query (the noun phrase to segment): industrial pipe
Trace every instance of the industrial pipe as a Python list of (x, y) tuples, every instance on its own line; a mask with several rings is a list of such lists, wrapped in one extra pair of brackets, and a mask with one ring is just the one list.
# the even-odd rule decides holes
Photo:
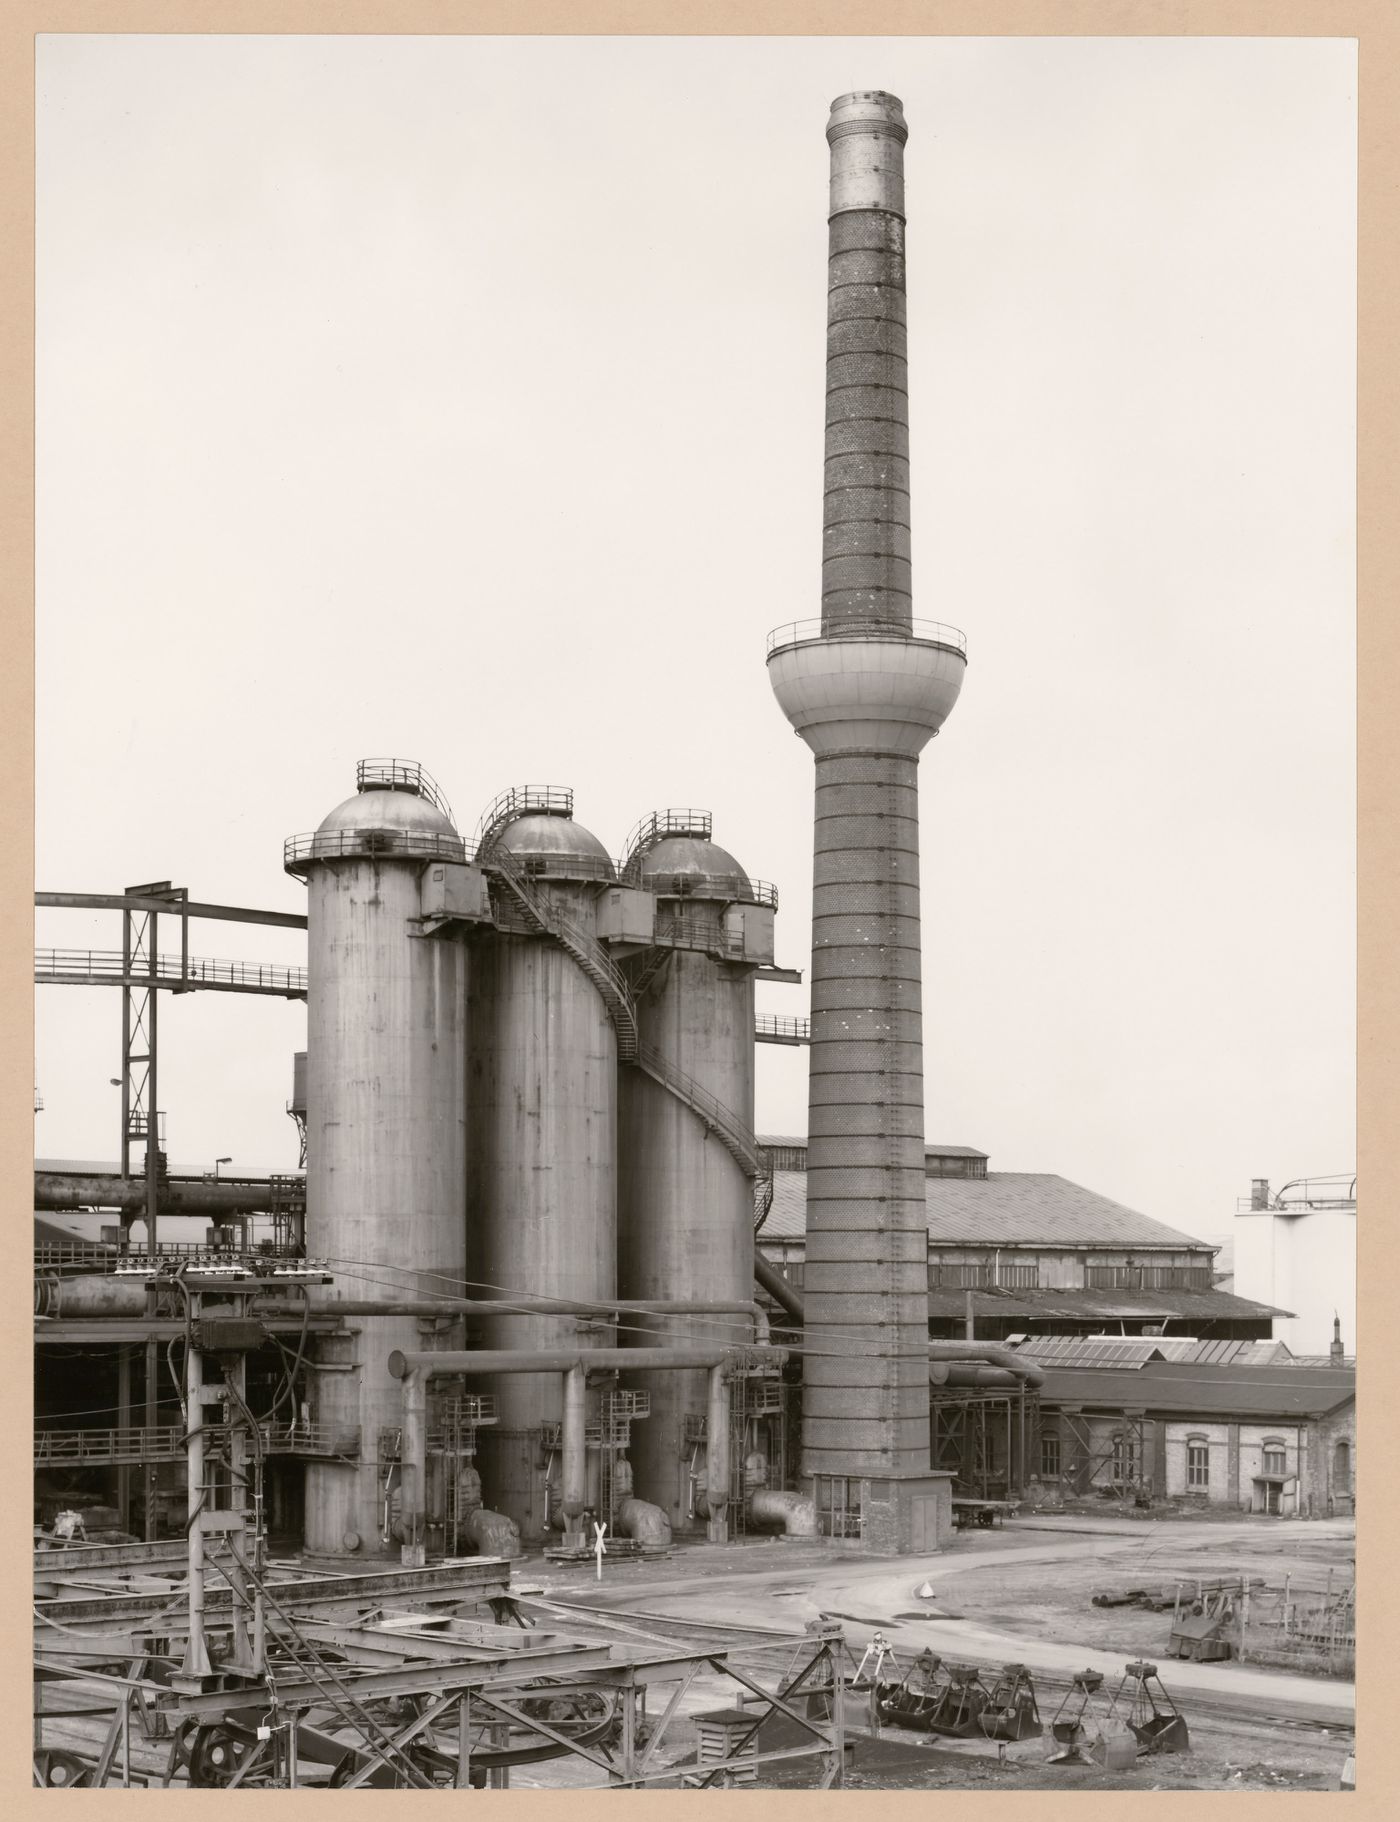
[[(1043, 1386), (1045, 1377), (1043, 1369), (1009, 1349), (981, 1341), (937, 1341), (928, 1343), (931, 1383), (948, 1384), (948, 1379), (934, 1369), (944, 1363), (978, 1361), (1012, 1374), (1030, 1390)], [(804, 1321), (804, 1302), (802, 1297), (756, 1248), (754, 1264), (755, 1281), (798, 1322)]]
[[(124, 1177), (118, 1174), (35, 1173), (35, 1210), (54, 1211), (95, 1208), (116, 1210), (143, 1217), (147, 1208), (147, 1186), (145, 1178)], [(226, 1215), (263, 1213), (288, 1200), (285, 1191), (275, 1191), (270, 1180), (206, 1182), (195, 1179), (168, 1179), (160, 1186), (158, 1207), (161, 1214)]]
[(753, 1274), (756, 1282), (784, 1311), (795, 1322), (802, 1323), (804, 1319), (804, 1304), (801, 1295), (755, 1246)]
[(727, 1516), (730, 1490), (729, 1473), (729, 1401), (723, 1366), (716, 1366), (709, 1373), (707, 1412), (706, 1484), (705, 1501), (708, 1516), (707, 1539), (712, 1543), (727, 1542)]
[(118, 1278), (104, 1273), (63, 1278), (52, 1277), (36, 1278), (34, 1286), (34, 1315), (44, 1317), (140, 1317), (146, 1313), (146, 1281), (142, 1278)]
[(794, 1492), (767, 1489), (754, 1492), (750, 1500), (750, 1513), (757, 1522), (781, 1523), (788, 1537), (815, 1537), (818, 1533), (814, 1501)]
[(426, 1378), (420, 1374), (411, 1374), (403, 1382), (403, 1423), (400, 1456), (400, 1516), (402, 1531), (401, 1559), (405, 1567), (423, 1567), (426, 1560), (426, 1501), (427, 1419)]
[(587, 1505), (586, 1407), (586, 1368), (580, 1361), (564, 1374), (562, 1437), (562, 1505), (566, 1545), (583, 1542), (580, 1520)]
[[(567, 1538), (579, 1539), (578, 1520), (586, 1506), (586, 1372), (707, 1369), (711, 1373), (707, 1484), (712, 1489), (721, 1485), (728, 1505), (728, 1402), (723, 1380), (727, 1374), (754, 1361), (781, 1366), (787, 1361), (786, 1350), (770, 1347), (711, 1349), (576, 1349), (532, 1352), (500, 1350), (415, 1352), (392, 1351), (387, 1362), (390, 1375), (404, 1382), (404, 1419), (401, 1458), (401, 1512), (406, 1566), (416, 1563), (407, 1553), (424, 1534), (426, 1424), (409, 1415), (420, 1399), (426, 1413), (426, 1383), (431, 1377), (461, 1374), (514, 1374), (556, 1372), (565, 1374), (562, 1446), (563, 1502)], [(710, 1526), (710, 1536), (724, 1542), (724, 1516)], [(712, 1481), (710, 1463), (717, 1459), (723, 1464)]]
[[(34, 1315), (41, 1317), (96, 1317), (127, 1318), (143, 1316), (146, 1311), (146, 1277), (97, 1273), (63, 1277), (47, 1274), (34, 1280)], [(252, 1313), (261, 1317), (301, 1317), (301, 1303), (258, 1299), (254, 1301)]]
[(779, 1347), (716, 1346), (677, 1348), (572, 1348), (536, 1351), (488, 1350), (392, 1351), (388, 1359), (388, 1372), (399, 1380), (416, 1371), (429, 1378), (462, 1374), (565, 1373), (577, 1365), (594, 1372), (710, 1369), (718, 1365), (732, 1371), (746, 1364), (784, 1366), (788, 1357), (787, 1350)]
[(665, 1513), (657, 1505), (629, 1495), (616, 1506), (617, 1529), (620, 1534), (630, 1537), (640, 1544), (664, 1547), (670, 1544), (672, 1535), (670, 1523)]
[(940, 1341), (928, 1343), (930, 1360), (939, 1361), (978, 1361), (1001, 1368), (1013, 1374), (1029, 1388), (1036, 1389), (1043, 1385), (1045, 1380), (1044, 1370), (1029, 1360), (1020, 1356), (1013, 1350), (982, 1341)]
[[(943, 1370), (949, 1375), (943, 1383), (953, 1388), (1009, 1388), (1017, 1391), (1025, 1385), (1021, 1378), (1004, 1368), (969, 1362), (957, 1363), (946, 1363)], [(934, 1365), (940, 1363), (931, 1363), (931, 1375)]]
[(603, 1318), (623, 1314), (674, 1315), (738, 1315), (753, 1322), (757, 1345), (767, 1345), (769, 1332), (768, 1318), (758, 1301), (720, 1300), (624, 1300), (584, 1301), (539, 1297), (523, 1297), (506, 1300), (469, 1299), (395, 1300), (363, 1299), (318, 1301), (314, 1307), (325, 1313), (352, 1316), (396, 1315), (429, 1318), (468, 1315), (539, 1314)]

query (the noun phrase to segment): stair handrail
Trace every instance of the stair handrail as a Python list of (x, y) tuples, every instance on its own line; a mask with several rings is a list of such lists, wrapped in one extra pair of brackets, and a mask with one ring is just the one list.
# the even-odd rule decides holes
[(672, 836), (692, 836), (707, 840), (712, 837), (712, 812), (696, 808), (680, 807), (654, 811), (641, 818), (628, 834), (618, 869), (618, 878), (628, 884), (635, 884), (634, 870), (639, 868), (641, 858), (649, 848)]
[(759, 1146), (758, 1151), (763, 1173), (754, 1182), (755, 1237), (761, 1231), (772, 1208), (775, 1186), (774, 1168), (771, 1152), (766, 1148)]
[(758, 1179), (763, 1175), (761, 1150), (751, 1129), (747, 1127), (738, 1115), (712, 1095), (693, 1077), (679, 1068), (653, 1046), (639, 1044), (636, 1061), (643, 1069), (680, 1098), (687, 1100), (714, 1128), (747, 1176)]
[(619, 1060), (632, 1061), (637, 1049), (637, 1024), (635, 1004), (627, 980), (596, 939), (583, 930), (533, 888), (517, 857), (504, 848), (495, 848), (483, 860), (484, 869), (497, 873), (542, 932), (554, 937), (569, 952), (597, 986), (617, 1032)]
[(419, 762), (387, 757), (361, 758), (357, 763), (356, 777), (357, 791), (380, 789), (405, 791), (422, 797), (455, 823), (450, 805), (437, 782)]
[(474, 847), (478, 858), (484, 857), (507, 825), (526, 813), (543, 813), (572, 817), (574, 794), (572, 788), (543, 785), (511, 786), (496, 795), (483, 812), (474, 837)]

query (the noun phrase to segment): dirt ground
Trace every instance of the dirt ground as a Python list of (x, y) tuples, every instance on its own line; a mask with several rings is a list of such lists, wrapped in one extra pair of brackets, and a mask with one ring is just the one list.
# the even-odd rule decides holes
[[(1242, 1575), (1319, 1586), (1352, 1572), (1355, 1532), (1348, 1522), (1115, 1520), (1088, 1517), (1030, 1517), (999, 1530), (958, 1533), (937, 1557), (915, 1562), (862, 1558), (819, 1544), (778, 1541), (677, 1549), (664, 1563), (608, 1565), (601, 1586), (592, 1574), (538, 1575), (526, 1564), (517, 1580), (546, 1580), (561, 1598), (605, 1605), (613, 1614), (667, 1614), (701, 1623), (775, 1626), (796, 1634), (819, 1613), (839, 1618), (856, 1657), (879, 1629), (905, 1666), (926, 1644), (954, 1662), (1028, 1661), (1039, 1679), (1042, 1719), (1050, 1718), (1074, 1668), (1101, 1667), (1112, 1690), (1129, 1658), (1148, 1657), (1188, 1721), (1191, 1751), (1146, 1757), (1124, 1773), (1093, 1766), (1047, 1765), (1039, 1738), (1015, 1743), (1002, 1754), (984, 1742), (949, 1742), (894, 1729), (857, 1742), (846, 1780), (851, 1788), (1336, 1790), (1345, 1757), (1354, 1750), (1354, 1694), (1349, 1685), (1245, 1665), (1186, 1665), (1165, 1656), (1172, 1613), (1092, 1606), (1093, 1592)], [(809, 1784), (812, 1767), (802, 1764), (766, 1771), (764, 1784)], [(733, 1698), (697, 1682), (687, 1712)], [(689, 1731), (683, 1715), (674, 1741), (680, 1747)]]

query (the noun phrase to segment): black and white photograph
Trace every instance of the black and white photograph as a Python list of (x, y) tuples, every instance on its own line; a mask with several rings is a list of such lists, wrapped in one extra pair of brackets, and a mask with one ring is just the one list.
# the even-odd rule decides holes
[(47, 1788), (1155, 1792), (1356, 1790), (1357, 1280), (1357, 38), (1346, 36), (662, 36), (57, 30), (35, 38), (33, 1784)]

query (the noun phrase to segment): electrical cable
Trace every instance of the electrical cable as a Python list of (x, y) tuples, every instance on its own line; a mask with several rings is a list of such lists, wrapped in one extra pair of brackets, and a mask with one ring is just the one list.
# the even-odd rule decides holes
[[(321, 1254), (320, 1259), (329, 1266), (341, 1268), (333, 1276), (396, 1293), (402, 1300), (433, 1301), (433, 1295), (423, 1296), (416, 1283), (405, 1283), (380, 1275), (385, 1272), (410, 1270), (387, 1264), (379, 1265), (368, 1271), (363, 1269), (365, 1262)], [(895, 1359), (897, 1355), (854, 1341), (849, 1348), (815, 1347), (801, 1341), (786, 1341), (780, 1344), (790, 1356), (831, 1359)], [(474, 1280), (460, 1279), (439, 1272), (413, 1271), (412, 1279), (432, 1278), (451, 1288), (452, 1293), (481, 1291), (498, 1293), (501, 1301), (507, 1304), (512, 1296), (537, 1297), (539, 1293)], [(680, 1311), (660, 1313), (653, 1319), (668, 1321), (679, 1319), (707, 1322), (717, 1327), (741, 1330), (745, 1339), (737, 1339), (732, 1342), (716, 1340), (714, 1346), (743, 1346), (751, 1331), (751, 1323), (737, 1314), (695, 1312), (689, 1315)], [(617, 1300), (562, 1298), (555, 1299), (561, 1303), (586, 1304), (602, 1316), (617, 1310)], [(616, 1331), (655, 1337), (655, 1329), (644, 1322), (626, 1322), (618, 1318)], [(1286, 1379), (1252, 1380), (1254, 1388), (1299, 1391), (1299, 1385)], [(1218, 1380), (1181, 1378), (1173, 1381), (1175, 1385), (1216, 1386)], [(106, 1405), (64, 1415), (104, 1414), (119, 1407)], [(327, 1316), (335, 1315), (334, 1302), (317, 1306), (315, 1313)], [(309, 1297), (304, 1291), (303, 1325), (309, 1325)], [(547, 1317), (548, 1310), (523, 1313)], [(579, 1312), (560, 1309), (560, 1317)], [(1005, 1341), (994, 1341), (987, 1345), (1005, 1346)], [(1027, 1352), (1026, 1358), (1036, 1365), (1035, 1357)], [(449, 1293), (442, 1293), (444, 1303), (451, 1300)], [(1264, 1369), (1247, 1368), (1251, 1375)], [(1331, 1368), (1303, 1369), (1334, 1372)], [(456, 1313), (444, 1308), (444, 1317)], [(503, 1309), (502, 1314), (521, 1313)], [(362, 1269), (342, 1269), (357, 1266)]]
[(287, 1350), (276, 1335), (269, 1336), (284, 1356), (284, 1385), (263, 1421), (272, 1421), (285, 1398), (290, 1395), (294, 1401), (296, 1376), (302, 1365), (306, 1342), (308, 1338), (311, 1309), (309, 1290), (303, 1285), (302, 1290), (303, 1307), (302, 1312), (302, 1326), (298, 1340), (295, 1358), (289, 1370), (285, 1365)]

